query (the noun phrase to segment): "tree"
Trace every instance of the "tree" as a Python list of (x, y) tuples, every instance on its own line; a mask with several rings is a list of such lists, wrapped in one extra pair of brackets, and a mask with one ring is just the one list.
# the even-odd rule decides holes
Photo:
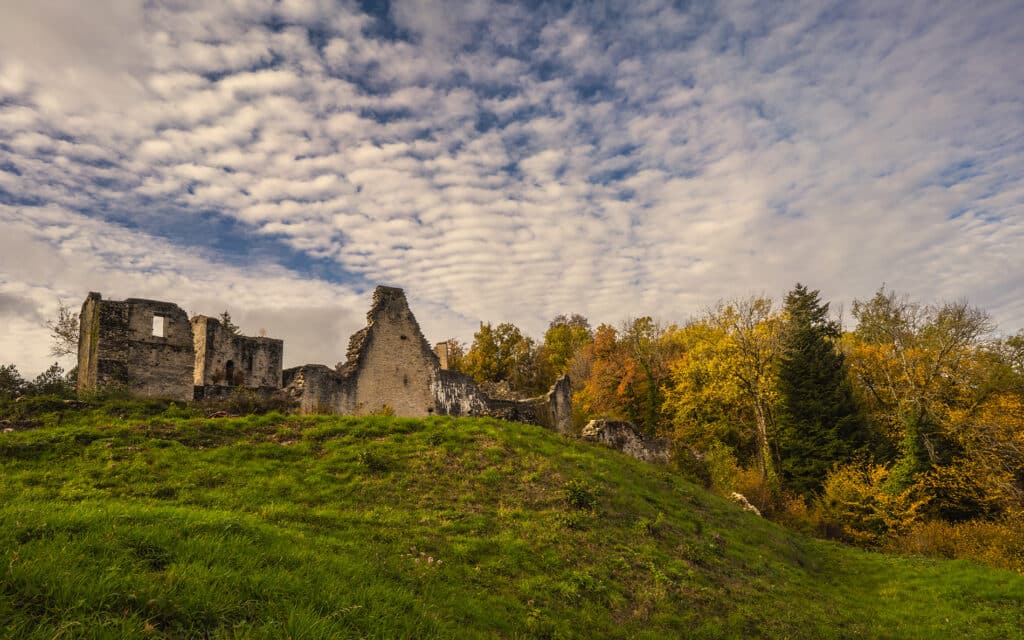
[(654, 434), (659, 430), (663, 404), (662, 387), (668, 376), (668, 354), (664, 340), (665, 330), (649, 316), (625, 322), (620, 331), (607, 324), (600, 325), (594, 334), (594, 339), (580, 351), (580, 357), (574, 361), (575, 366), (590, 372), (580, 391), (579, 406), (581, 415), (615, 417), (631, 421), (647, 434)]
[(40, 374), (28, 385), (28, 389), (32, 395), (61, 395), (70, 391), (71, 387), (63, 369), (58, 363), (54, 363), (46, 370)]
[(79, 318), (77, 313), (73, 313), (68, 305), (64, 304), (62, 300), (58, 300), (58, 314), (55, 319), (47, 321), (46, 325), (50, 332), (51, 339), (50, 356), (59, 357), (73, 354), (77, 354), (79, 338)]
[(853, 314), (859, 323), (849, 340), (848, 359), (853, 380), (859, 385), (872, 417), (896, 447), (898, 460), (890, 478), (896, 491), (910, 486), (918, 475), (939, 464), (947, 463), (958, 453), (948, 428), (950, 409), (977, 391), (976, 358), (986, 336), (995, 328), (986, 312), (961, 301), (934, 307), (913, 302), (881, 287), (870, 301), (854, 301)]
[(25, 392), (27, 383), (18, 371), (16, 365), (12, 364), (0, 366), (0, 398), (12, 398), (20, 396)]
[(833, 464), (848, 461), (853, 450), (863, 443), (863, 427), (849, 382), (843, 356), (835, 344), (841, 333), (839, 323), (828, 319), (829, 304), (820, 302), (818, 290), (811, 291), (799, 282), (786, 297), (781, 328), (778, 379), (779, 400), (776, 415), (781, 475), (788, 486), (805, 496), (817, 493)]
[(578, 314), (574, 314), (568, 317), (564, 315), (558, 315), (551, 321), (544, 337), (544, 346), (547, 361), (556, 376), (566, 372), (570, 361), (577, 352), (594, 339), (593, 332), (586, 318)]
[(634, 367), (635, 371), (627, 371), (634, 380), (629, 394), (635, 407), (632, 411), (634, 421), (647, 433), (653, 435), (658, 429), (663, 400), (662, 387), (668, 376), (668, 365), (669, 355), (664, 340), (665, 328), (648, 315), (629, 321), (623, 326), (621, 343), (626, 353), (627, 369)]
[(502, 323), (493, 327), (491, 323), (481, 323), (480, 328), (474, 335), (473, 341), (463, 361), (464, 371), (478, 382), (507, 383), (512, 390), (525, 394), (532, 395), (546, 389), (537, 366), (538, 354), (537, 348), (533, 340), (525, 336), (513, 323)]
[(233, 323), (230, 313), (226, 310), (219, 315), (219, 319), (222, 326), (230, 335), (240, 335), (240, 330), (238, 326)]

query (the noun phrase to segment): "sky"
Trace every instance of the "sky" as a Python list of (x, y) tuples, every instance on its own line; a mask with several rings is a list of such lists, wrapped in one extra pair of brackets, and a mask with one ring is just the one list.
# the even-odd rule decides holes
[(599, 2), (192, 0), (0, 0), (0, 359), (33, 376), (52, 362), (45, 322), (63, 301), (76, 309), (90, 290), (110, 299), (137, 297), (174, 301), (191, 314), (216, 315), (227, 308), (244, 332), (285, 339), (285, 365), (338, 362), (365, 315), (374, 285), (403, 286), (428, 340), (470, 339), (480, 321), (511, 321), (536, 338), (559, 313), (582, 313), (595, 324), (646, 315), (680, 323), (721, 300), (764, 294), (779, 300), (799, 280), (848, 313), (852, 300), (868, 298), (882, 285), (926, 303), (965, 299), (987, 310), (1006, 334), (1024, 328), (1024, 6), (1018, 1)]

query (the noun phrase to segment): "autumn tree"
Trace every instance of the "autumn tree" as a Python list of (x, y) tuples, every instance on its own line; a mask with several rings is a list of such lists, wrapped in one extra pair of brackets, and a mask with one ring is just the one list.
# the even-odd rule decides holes
[(898, 460), (891, 477), (895, 489), (908, 488), (917, 475), (948, 461), (956, 452), (947, 427), (951, 406), (972, 393), (975, 355), (993, 326), (987, 313), (964, 302), (947, 303), (939, 306), (923, 305), (899, 296), (883, 287), (868, 301), (854, 301), (852, 312), (858, 324), (849, 341), (848, 356), (853, 379), (858, 383), (873, 418), (896, 447)]
[(579, 405), (581, 413), (589, 417), (607, 416), (631, 421), (648, 434), (655, 434), (660, 428), (663, 400), (662, 388), (668, 377), (669, 356), (663, 339), (665, 332), (662, 326), (648, 316), (626, 321), (620, 329), (607, 324), (600, 325), (595, 332), (593, 341), (585, 345), (577, 357), (570, 361), (570, 367), (587, 370), (589, 374), (580, 389)]
[(543, 384), (543, 373), (538, 366), (538, 355), (537, 346), (532, 339), (524, 335), (518, 327), (511, 323), (502, 323), (494, 326), (490, 323), (481, 323), (480, 328), (474, 335), (474, 339), (463, 361), (464, 372), (471, 376), (479, 382), (507, 383), (512, 390), (529, 395), (533, 395), (546, 388)]
[(558, 315), (551, 321), (544, 337), (544, 347), (546, 359), (555, 376), (565, 373), (573, 356), (594, 339), (593, 332), (586, 318), (578, 314), (574, 314), (570, 316)]
[(828, 318), (829, 304), (820, 302), (818, 290), (811, 291), (799, 283), (788, 294), (784, 303), (780, 337), (778, 376), (779, 401), (777, 405), (778, 443), (781, 475), (787, 486), (806, 496), (816, 493), (834, 464), (848, 460), (852, 451), (864, 443), (864, 426), (860, 418), (848, 378), (843, 355), (836, 345), (841, 333), (839, 323)]
[(766, 497), (778, 489), (775, 409), (778, 393), (775, 374), (781, 347), (779, 315), (773, 311), (771, 299), (751, 298), (718, 305), (699, 321), (672, 333), (672, 340), (678, 343), (680, 355), (674, 358), (671, 367), (671, 381), (666, 390), (666, 408), (672, 417), (678, 437), (693, 437), (700, 428), (700, 423), (713, 425), (719, 439), (733, 439), (740, 447), (745, 442), (752, 443), (751, 457), (759, 472)]

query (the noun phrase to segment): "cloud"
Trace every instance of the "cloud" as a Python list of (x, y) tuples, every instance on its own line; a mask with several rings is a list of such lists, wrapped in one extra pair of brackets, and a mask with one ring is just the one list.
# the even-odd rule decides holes
[[(990, 309), (1007, 331), (1024, 325), (1016, 274), (1024, 271), (1024, 164), (1023, 21), (1011, 3), (844, 3), (840, 2), (712, 3), (686, 9), (652, 0), (613, 6), (593, 3), (393, 2), (387, 11), (366, 12), (352, 2), (239, 0), (228, 3), (171, 2), (90, 4), (89, 15), (55, 2), (1, 11), (0, 32), (0, 201), (18, 230), (6, 240), (22, 266), (0, 267), (4, 293), (29, 296), (45, 316), (56, 294), (77, 299), (96, 287), (138, 296), (137, 288), (238, 313), (250, 303), (269, 325), (288, 314), (244, 292), (266, 277), (318, 327), (348, 331), (349, 319), (332, 324), (337, 304), (310, 305), (286, 292), (356, 301), (375, 282), (402, 285), (428, 313), (428, 331), (468, 338), (478, 319), (512, 320), (537, 336), (555, 313), (582, 312), (596, 322), (649, 313), (678, 321), (717, 300), (762, 291), (779, 296), (800, 279), (842, 304), (871, 294), (882, 282), (926, 300), (964, 297)], [(201, 299), (195, 281), (225, 293)], [(299, 334), (295, 353), (316, 353)]]

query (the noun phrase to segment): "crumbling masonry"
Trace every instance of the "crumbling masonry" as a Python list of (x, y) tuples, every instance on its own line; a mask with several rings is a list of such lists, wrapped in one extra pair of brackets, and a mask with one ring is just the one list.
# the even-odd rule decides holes
[(303, 411), (345, 414), (365, 414), (392, 411), (399, 416), (422, 417), (433, 415), (472, 416), (487, 415), (509, 420), (537, 424), (565, 433), (571, 431), (571, 388), (567, 376), (558, 381), (546, 395), (524, 400), (500, 400), (489, 398), (469, 376), (442, 367), (441, 361), (424, 337), (401, 289), (377, 286), (365, 327), (351, 336), (346, 361), (333, 369), (323, 365), (307, 365), (284, 371), (285, 390), (297, 399)]
[(446, 351), (431, 349), (399, 288), (377, 287), (367, 319), (368, 325), (351, 336), (346, 361), (333, 369), (323, 365), (305, 365), (282, 372), (283, 342), (275, 339), (233, 335), (215, 319), (197, 315), (190, 320), (182, 309), (173, 303), (136, 299), (117, 301), (103, 300), (99, 293), (90, 293), (81, 307), (78, 390), (83, 394), (114, 387), (141, 396), (188, 400), (219, 395), (238, 387), (270, 391), (283, 389), (304, 412), (326, 412), (351, 415), (391, 412), (398, 416), (421, 417), (432, 415), (473, 416), (485, 415), (545, 426), (563, 433), (571, 432), (571, 388), (567, 376), (559, 380), (546, 395), (524, 400), (490, 399), (469, 376), (447, 369)]
[(101, 390), (122, 390), (138, 396), (188, 401), (199, 398), (224, 394), (239, 386), (261, 390), (280, 389), (282, 378), (283, 344), (281, 340), (234, 335), (223, 328), (218, 320), (198, 315), (189, 320), (185, 312), (173, 303), (141, 299), (128, 299), (123, 301), (103, 300), (99, 293), (90, 292), (81, 309), (78, 357), (78, 390), (81, 395)]

